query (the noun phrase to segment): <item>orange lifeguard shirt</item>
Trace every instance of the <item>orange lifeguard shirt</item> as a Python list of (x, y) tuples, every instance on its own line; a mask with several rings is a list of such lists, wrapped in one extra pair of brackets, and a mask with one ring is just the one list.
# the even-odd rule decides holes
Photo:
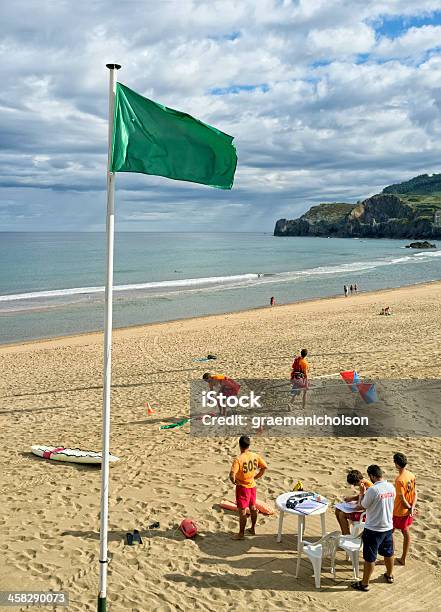
[(360, 482), (360, 493), (364, 492), (363, 491), (361, 485), (364, 484), (366, 488), (366, 489), (371, 487), (372, 485), (371, 481), (368, 480), (363, 478)]
[(263, 468), (267, 468), (267, 464), (260, 455), (251, 451), (246, 451), (235, 458), (232, 464), (230, 473), (235, 479), (237, 485), (247, 488), (254, 488), (256, 485), (254, 477), (258, 469)]
[(292, 365), (293, 370), (294, 370), (294, 366), (297, 372), (303, 372), (306, 378), (308, 376), (309, 368), (309, 364), (304, 357), (296, 357)]
[(401, 496), (403, 494), (405, 499), (410, 505), (415, 501), (416, 482), (415, 475), (408, 470), (404, 469), (402, 473), (398, 475), (395, 481), (396, 495), (394, 505), (393, 515), (398, 516), (406, 516), (409, 514), (409, 510), (402, 501)]
[(295, 373), (300, 371), (303, 375), (304, 379), (308, 379), (309, 365), (306, 359), (297, 355), (294, 360), (291, 367), (291, 378), (292, 382), (296, 378)]
[(237, 394), (240, 389), (240, 384), (234, 380), (224, 375), (216, 374), (211, 375), (211, 380), (219, 384), (222, 391), (231, 394)]
[(298, 371), (301, 371), (307, 378), (309, 370), (309, 365), (306, 359), (301, 357), (297, 362), (296, 366)]

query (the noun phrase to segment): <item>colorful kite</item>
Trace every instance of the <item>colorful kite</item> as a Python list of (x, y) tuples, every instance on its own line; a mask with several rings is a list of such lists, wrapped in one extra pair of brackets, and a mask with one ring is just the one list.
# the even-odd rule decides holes
[(356, 392), (357, 390), (357, 384), (361, 382), (359, 377), (356, 371), (352, 370), (353, 371), (346, 371), (340, 372), (340, 375), (345, 382), (351, 387), (351, 392)]
[(361, 383), (356, 385), (356, 386), (362, 398), (367, 404), (378, 403), (378, 397), (376, 389), (376, 385), (373, 383)]

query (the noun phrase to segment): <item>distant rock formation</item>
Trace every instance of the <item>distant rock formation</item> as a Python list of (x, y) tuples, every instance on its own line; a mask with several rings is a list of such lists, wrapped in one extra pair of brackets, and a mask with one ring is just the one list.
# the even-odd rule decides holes
[(408, 245), (406, 245), (406, 248), (423, 249), (430, 249), (437, 248), (436, 245), (431, 243), (427, 241), (416, 241), (418, 242), (413, 242)]
[[(309, 211), (296, 220), (279, 219), (276, 223), (274, 236), (321, 236), (382, 238), (441, 239), (441, 193), (435, 190), (441, 188), (441, 174), (429, 176), (423, 175), (405, 183), (386, 187), (383, 192), (356, 204), (344, 203), (325, 203), (311, 207)], [(422, 190), (421, 194), (416, 193), (418, 188)], [(403, 193), (398, 192), (402, 185)]]

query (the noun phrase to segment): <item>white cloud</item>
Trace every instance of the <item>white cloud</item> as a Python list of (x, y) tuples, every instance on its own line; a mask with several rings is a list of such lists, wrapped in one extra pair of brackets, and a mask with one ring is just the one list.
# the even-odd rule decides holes
[[(277, 216), (296, 215), (317, 201), (361, 198), (389, 183), (426, 171), (439, 171), (441, 123), (440, 116), (441, 62), (439, 25), (420, 25), (412, 18), (430, 15), (441, 6), (441, 0), (391, 0), (387, 2), (354, 0), (301, 0), (294, 2), (270, 0), (143, 2), (132, 0), (118, 5), (107, 0), (78, 5), (73, 14), (69, 1), (21, 2), (2, 6), (0, 49), (9, 61), (0, 63), (0, 129), (3, 147), (0, 156), (0, 197), (15, 204), (2, 208), (1, 229), (36, 228), (33, 221), (26, 227), (26, 215), (35, 215), (43, 227), (96, 229), (103, 226), (107, 145), (107, 61), (119, 61), (123, 67), (118, 77), (130, 87), (165, 104), (187, 111), (235, 136), (239, 161), (234, 190), (227, 192), (140, 175), (122, 174), (117, 177), (117, 209), (122, 229), (174, 228), (206, 223), (221, 229), (271, 229)], [(401, 18), (406, 31), (393, 39), (378, 28), (385, 18)], [(366, 55), (364, 63), (357, 62), (357, 54)], [(212, 95), (212, 89), (224, 95)]]
[(320, 57), (333, 58), (342, 56), (348, 56), (370, 52), (375, 44), (375, 33), (373, 28), (363, 23), (359, 23), (351, 27), (340, 27), (324, 29), (319, 30), (315, 29), (309, 32), (307, 38), (307, 47), (311, 54), (316, 54)]
[(380, 41), (375, 50), (377, 56), (390, 58), (412, 58), (417, 61), (421, 55), (430, 50), (441, 48), (441, 26), (426, 25), (419, 27), (413, 27), (406, 31), (402, 36), (392, 39), (385, 38)]

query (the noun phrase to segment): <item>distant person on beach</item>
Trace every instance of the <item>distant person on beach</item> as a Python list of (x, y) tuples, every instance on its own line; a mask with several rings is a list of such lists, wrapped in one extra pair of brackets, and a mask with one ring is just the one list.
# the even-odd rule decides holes
[(275, 298), (272, 296), (270, 299), (270, 306), (275, 306), (276, 302), (275, 303)]
[(383, 473), (380, 467), (376, 464), (368, 466), (367, 473), (374, 486), (363, 488), (364, 492), (359, 499), (360, 504), (366, 511), (366, 520), (364, 530), (362, 534), (364, 567), (362, 580), (351, 583), (351, 587), (359, 591), (368, 591), (370, 579), (374, 570), (376, 560), (378, 554), (384, 557), (386, 572), (382, 575), (388, 584), (394, 583), (393, 571), (394, 561), (393, 528), (393, 513), (395, 494), (395, 486), (383, 479)]
[(356, 293), (358, 292), (358, 288), (356, 282), (354, 285), (354, 292)]
[(401, 531), (403, 535), (403, 549), (401, 557), (397, 559), (397, 563), (404, 566), (410, 545), (410, 526), (412, 525), (415, 514), (415, 508), (417, 500), (416, 483), (415, 474), (406, 469), (407, 463), (407, 459), (405, 455), (401, 453), (395, 453), (393, 459), (398, 475), (395, 481), (395, 485), (396, 495), (393, 513), (393, 528)]
[(388, 305), (386, 308), (382, 308), (380, 312), (380, 315), (390, 316), (392, 313), (391, 309)]
[(350, 293), (352, 296), (354, 289), (354, 288), (352, 284), (350, 286)]
[(306, 403), (306, 397), (308, 388), (309, 374), (309, 365), (306, 359), (308, 353), (307, 349), (302, 349), (299, 356), (296, 356), (292, 364), (291, 371), (291, 396), (293, 399), (303, 392), (302, 403), (302, 407), (304, 410)]
[(348, 295), (348, 288), (346, 284), (344, 286), (344, 294), (346, 298)]
[[(217, 374), (205, 373), (202, 378), (207, 382), (210, 391), (217, 389), (219, 390), (219, 394), (221, 394), (226, 397), (237, 396), (240, 390), (240, 384), (230, 378), (226, 376)], [(221, 406), (219, 402), (218, 403), (220, 415), (226, 415), (226, 406)]]
[[(352, 469), (347, 473), (347, 483), (359, 489), (358, 494), (354, 496), (350, 496), (344, 497), (344, 501), (348, 503), (351, 502), (358, 502), (360, 495), (363, 494), (366, 489), (372, 486), (372, 484), (368, 479), (364, 478), (362, 473), (358, 470)], [(349, 521), (358, 522), (364, 509), (358, 504), (354, 507), (354, 511), (350, 513), (346, 513), (339, 509), (335, 508), (335, 514), (343, 535), (350, 535), (350, 526)]]
[(256, 496), (256, 480), (263, 476), (267, 468), (267, 464), (260, 455), (249, 450), (250, 444), (250, 438), (247, 436), (241, 436), (239, 440), (240, 453), (234, 460), (232, 464), (229, 477), (231, 481), (236, 487), (236, 502), (239, 512), (239, 533), (232, 537), (236, 540), (243, 540), (245, 536), (245, 530), (247, 519), (246, 511), (249, 508), (251, 519), (251, 527), (248, 531), (251, 535), (255, 535), (255, 527), (257, 519)]

